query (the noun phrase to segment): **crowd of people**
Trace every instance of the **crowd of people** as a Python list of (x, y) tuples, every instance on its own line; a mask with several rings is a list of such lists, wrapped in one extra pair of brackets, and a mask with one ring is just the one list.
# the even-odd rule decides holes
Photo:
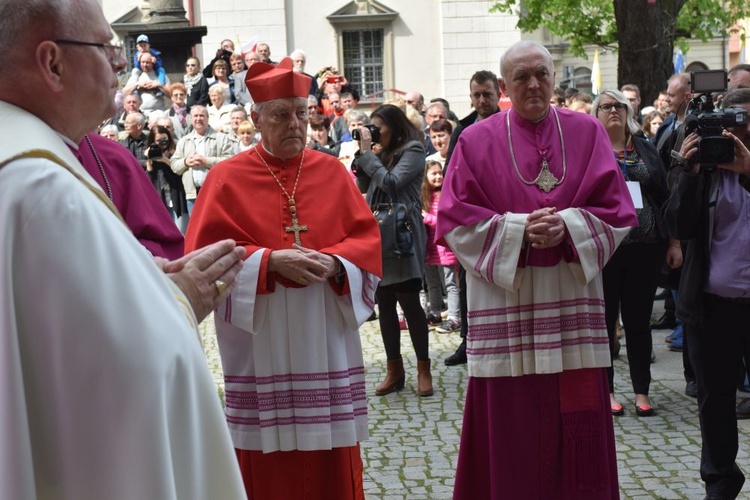
[[(750, 344), (741, 328), (750, 315), (750, 262), (746, 214), (750, 206), (750, 124), (723, 131), (735, 152), (734, 162), (707, 166), (698, 161), (701, 137), (689, 125), (689, 75), (675, 74), (652, 109), (643, 108), (635, 83), (591, 95), (555, 86), (554, 60), (544, 46), (525, 40), (503, 53), (499, 74), (478, 70), (467, 81), (473, 112), (459, 120), (446, 100), (411, 91), (365, 110), (357, 88), (331, 65), (310, 76), (301, 49), (275, 62), (266, 42), (243, 54), (225, 39), (207, 66), (190, 56), (180, 82), (166, 76), (160, 51), (139, 35), (128, 81), (115, 93), (117, 76), (128, 64), (95, 0), (0, 3), (0, 45), (12, 41), (23, 50), (0, 55), (26, 78), (24, 88), (0, 81), (1, 134), (0, 211), (8, 252), (0, 277), (11, 291), (0, 304), (8, 348), (0, 352), (9, 372), (4, 385), (0, 481), (13, 498), (364, 498), (360, 442), (368, 437), (364, 364), (358, 329), (366, 320), (379, 320), (387, 373), (373, 393), (380, 398), (407, 387), (400, 333), (407, 329), (416, 359), (416, 395), (434, 397), (429, 331), (460, 334), (460, 346), (443, 362), (450, 366), (468, 364), (469, 378), (453, 498), (619, 499), (613, 418), (627, 413), (615, 392), (613, 362), (624, 334), (636, 416), (647, 417), (660, 410), (650, 397), (653, 328), (674, 326), (666, 341), (683, 356), (687, 394), (697, 397), (703, 443), (700, 472), (709, 498), (736, 498), (745, 479), (737, 464), (737, 418), (750, 418), (750, 400), (735, 400), (736, 389), (746, 387)], [(224, 416), (203, 359), (196, 325), (213, 312), (225, 379)], [(729, 91), (716, 102), (750, 111), (750, 65), (729, 70)], [(657, 288), (665, 288), (675, 316), (650, 323)], [(500, 95), (508, 96), (513, 107), (500, 111)], [(17, 54), (37, 53), (34, 62)]]

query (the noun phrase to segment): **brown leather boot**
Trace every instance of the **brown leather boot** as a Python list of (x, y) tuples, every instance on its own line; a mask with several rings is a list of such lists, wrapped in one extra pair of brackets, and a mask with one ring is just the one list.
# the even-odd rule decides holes
[(431, 363), (431, 359), (419, 360), (417, 362), (418, 373), (417, 380), (417, 391), (419, 396), (432, 396), (433, 394), (432, 377), (430, 369)]
[(385, 395), (403, 389), (405, 384), (405, 375), (402, 357), (395, 360), (387, 360), (387, 371), (386, 376), (382, 383), (375, 389), (375, 394), (379, 396)]

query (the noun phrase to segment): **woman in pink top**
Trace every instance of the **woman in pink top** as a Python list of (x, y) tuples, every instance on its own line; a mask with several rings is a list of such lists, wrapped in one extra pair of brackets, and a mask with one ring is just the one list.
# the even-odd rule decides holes
[[(445, 333), (459, 330), (461, 325), (460, 318), (460, 312), (459, 291), (457, 283), (457, 259), (448, 247), (436, 244), (434, 240), (437, 217), (438, 203), (443, 182), (443, 167), (439, 161), (427, 160), (421, 194), (423, 219), (427, 230), (427, 243), (425, 263), (425, 279), (427, 284), (429, 305), (428, 323), (433, 326), (437, 326), (437, 331)], [(442, 321), (441, 312), (444, 306), (442, 290), (446, 290), (448, 315), (446, 320)]]

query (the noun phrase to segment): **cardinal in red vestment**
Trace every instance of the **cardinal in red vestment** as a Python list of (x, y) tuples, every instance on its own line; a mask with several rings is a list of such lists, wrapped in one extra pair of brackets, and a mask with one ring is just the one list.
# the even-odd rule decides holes
[(364, 368), (358, 328), (371, 314), (374, 306), (374, 292), (381, 274), (380, 233), (372, 213), (341, 163), (333, 157), (306, 148), (308, 76), (292, 72), (292, 61), (287, 57), (276, 66), (258, 62), (247, 71), (246, 82), (255, 103), (251, 117), (262, 133), (260, 144), (212, 167), (199, 195), (186, 234), (186, 252), (229, 237), (246, 248), (246, 259), (234, 291), (214, 315), (225, 380), (226, 415), (249, 498), (364, 499), (359, 442), (368, 437)]

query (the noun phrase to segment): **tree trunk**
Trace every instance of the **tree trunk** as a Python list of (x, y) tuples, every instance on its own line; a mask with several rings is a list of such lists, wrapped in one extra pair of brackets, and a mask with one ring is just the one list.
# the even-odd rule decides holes
[(627, 84), (636, 84), (641, 89), (641, 107), (650, 106), (658, 96), (659, 92), (667, 88), (667, 80), (673, 73), (673, 43), (677, 17), (686, 0), (613, 0), (617, 27), (617, 37), (619, 41), (618, 64), (618, 87)]

